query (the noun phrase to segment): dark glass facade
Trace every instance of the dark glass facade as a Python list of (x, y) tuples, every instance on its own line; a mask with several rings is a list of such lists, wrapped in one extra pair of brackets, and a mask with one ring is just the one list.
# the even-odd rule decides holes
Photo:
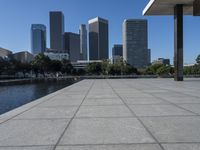
[(80, 60), (80, 35), (75, 33), (67, 32), (64, 35), (64, 48), (69, 55), (69, 58), (71, 62), (78, 62), (76, 61)]
[(50, 48), (56, 50), (63, 50), (64, 48), (64, 17), (63, 13), (58, 11), (59, 12), (50, 12)]
[(80, 25), (79, 33), (80, 35), (80, 50), (81, 60), (87, 60), (88, 59), (87, 44), (87, 32), (86, 25), (82, 24), (83, 25)]
[(40, 53), (44, 53), (46, 49), (46, 26), (41, 24), (33, 24), (31, 27), (31, 48), (32, 54), (36, 55)]
[(104, 19), (98, 17), (89, 21), (89, 50), (90, 60), (99, 60), (108, 59), (109, 55), (109, 36), (108, 21)]
[(115, 44), (112, 49), (112, 55), (115, 56), (123, 56), (123, 45), (117, 44)]
[(125, 20), (123, 26), (123, 57), (127, 62), (129, 64), (137, 68), (142, 68), (147, 67), (150, 63), (150, 51), (148, 48), (148, 25), (147, 20), (139, 19), (128, 19), (130, 20)]

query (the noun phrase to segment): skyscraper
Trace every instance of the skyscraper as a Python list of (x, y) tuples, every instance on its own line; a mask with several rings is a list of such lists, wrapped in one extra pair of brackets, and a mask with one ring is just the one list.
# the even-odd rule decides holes
[(89, 20), (89, 50), (90, 60), (99, 60), (108, 59), (109, 55), (109, 41), (108, 20), (106, 20), (98, 17), (91, 20)]
[(44, 53), (44, 52), (46, 49), (46, 26), (41, 24), (32, 24), (31, 29), (31, 50), (34, 55), (36, 55), (40, 53)]
[(112, 49), (112, 55), (115, 56), (123, 56), (123, 45), (119, 44), (115, 44)]
[(148, 48), (148, 25), (147, 20), (139, 19), (128, 19), (130, 20), (125, 20), (123, 24), (123, 58), (131, 65), (137, 68), (143, 68), (149, 65), (150, 58), (150, 51)]
[(56, 12), (50, 12), (50, 48), (56, 50), (63, 50), (64, 48), (64, 17), (63, 13), (59, 11), (54, 11)]
[(80, 54), (81, 60), (87, 60), (88, 59), (87, 54), (87, 32), (86, 25), (83, 24), (81, 25), (80, 26), (79, 32), (80, 36)]
[(80, 35), (75, 33), (67, 32), (64, 34), (65, 48), (66, 52), (69, 54), (69, 58), (71, 62), (78, 62), (76, 61), (80, 60)]
[(123, 52), (123, 45), (119, 44), (115, 44), (112, 49), (112, 59), (113, 63), (116, 63), (122, 60)]

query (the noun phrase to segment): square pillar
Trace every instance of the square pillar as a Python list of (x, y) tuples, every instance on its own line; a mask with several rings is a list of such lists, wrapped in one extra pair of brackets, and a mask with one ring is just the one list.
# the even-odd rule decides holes
[(174, 80), (177, 81), (183, 81), (183, 5), (179, 4), (174, 7), (174, 61), (175, 73)]

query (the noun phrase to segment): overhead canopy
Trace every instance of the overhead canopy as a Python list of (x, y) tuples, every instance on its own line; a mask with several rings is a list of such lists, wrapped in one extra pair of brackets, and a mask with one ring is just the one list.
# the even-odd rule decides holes
[(148, 4), (145, 8), (143, 12), (143, 15), (174, 15), (174, 9), (175, 5), (179, 4), (183, 4), (184, 15), (193, 15), (193, 4), (195, 0), (150, 0), (150, 2)]

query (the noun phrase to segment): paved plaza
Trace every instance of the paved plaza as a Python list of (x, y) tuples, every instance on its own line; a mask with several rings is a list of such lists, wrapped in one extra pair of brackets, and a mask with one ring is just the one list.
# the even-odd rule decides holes
[(187, 79), (183, 82), (174, 82), (173, 79), (112, 79), (100, 80), (84, 80), (66, 88), (46, 96), (12, 111), (0, 116), (0, 150), (200, 150), (200, 79)]

